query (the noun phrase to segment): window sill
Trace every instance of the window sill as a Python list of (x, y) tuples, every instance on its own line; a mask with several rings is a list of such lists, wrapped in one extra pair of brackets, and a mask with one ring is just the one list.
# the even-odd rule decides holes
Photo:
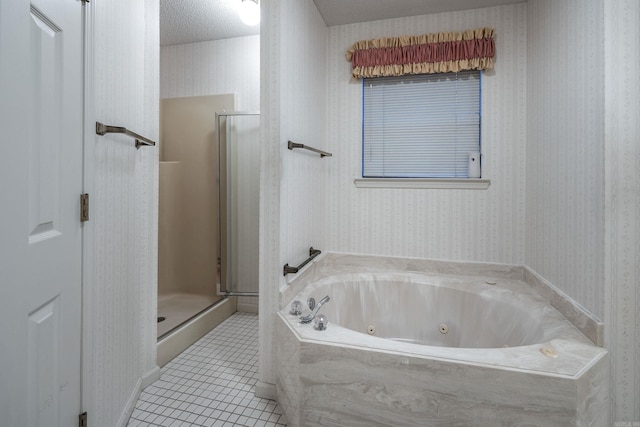
[(491, 183), (489, 179), (446, 178), (360, 178), (354, 179), (354, 183), (357, 188), (387, 188), (410, 189), (457, 189), (480, 190), (484, 190), (488, 189)]

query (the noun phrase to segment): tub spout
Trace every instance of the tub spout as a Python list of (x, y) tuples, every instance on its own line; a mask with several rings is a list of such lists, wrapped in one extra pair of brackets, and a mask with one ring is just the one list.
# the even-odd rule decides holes
[(330, 300), (330, 296), (326, 296), (320, 300), (316, 305), (312, 312), (308, 315), (300, 318), (300, 323), (307, 324), (305, 323), (310, 323), (316, 316), (316, 315), (321, 307)]

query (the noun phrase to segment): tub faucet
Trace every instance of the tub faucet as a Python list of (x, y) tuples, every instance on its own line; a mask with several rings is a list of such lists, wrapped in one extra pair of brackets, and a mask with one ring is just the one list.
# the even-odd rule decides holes
[(306, 316), (300, 317), (300, 323), (307, 324), (305, 323), (310, 323), (316, 316), (316, 315), (321, 307), (330, 300), (330, 296), (326, 296), (320, 300), (316, 305), (312, 312), (308, 315)]

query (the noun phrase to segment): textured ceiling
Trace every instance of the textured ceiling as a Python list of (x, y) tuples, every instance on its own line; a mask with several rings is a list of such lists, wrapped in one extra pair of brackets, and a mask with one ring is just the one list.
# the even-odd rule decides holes
[(240, 19), (236, 10), (242, 0), (160, 0), (160, 44), (164, 46), (246, 36), (260, 34), (260, 25), (251, 27), (244, 24)]
[[(239, 19), (236, 9), (242, 0), (160, 0), (160, 45), (171, 45), (246, 36), (259, 34), (261, 26), (249, 27)], [(326, 24), (330, 26), (400, 17), (478, 8), (522, 2), (527, 0), (313, 0)]]

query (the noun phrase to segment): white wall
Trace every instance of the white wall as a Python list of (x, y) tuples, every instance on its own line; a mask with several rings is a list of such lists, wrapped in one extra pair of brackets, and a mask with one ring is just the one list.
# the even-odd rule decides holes
[(281, 3), (281, 16), (280, 109), (280, 140), (276, 142), (280, 148), (281, 162), (281, 197), (280, 239), (283, 244), (280, 249), (280, 264), (296, 265), (308, 257), (311, 246), (324, 250), (326, 220), (323, 209), (326, 204), (324, 198), (327, 191), (325, 178), (333, 157), (321, 158), (319, 154), (304, 150), (287, 150), (287, 140), (322, 149), (327, 147), (326, 135), (329, 127), (326, 117), (326, 80), (327, 29), (313, 2), (309, 0), (290, 1)]
[(611, 370), (610, 387), (611, 405), (611, 421), (639, 421), (640, 415), (640, 272), (638, 268), (640, 256), (640, 88), (637, 81), (640, 70), (640, 4), (634, 0), (588, 0), (528, 0), (528, 85), (527, 176), (527, 244), (526, 263), (568, 295), (605, 322), (605, 345), (610, 352)]
[[(116, 135), (94, 136), (95, 140), (88, 143), (93, 154), (87, 165), (90, 169), (87, 186), (91, 199), (91, 218), (85, 229), (90, 235), (92, 259), (85, 263), (94, 269), (85, 286), (85, 304), (91, 307), (83, 321), (86, 330), (84, 337), (91, 341), (89, 354), (84, 354), (85, 372), (84, 409), (88, 411), (91, 425), (109, 427), (127, 422), (127, 411), (135, 401), (144, 377), (156, 370), (157, 204), (158, 149), (146, 147), (136, 151), (131, 138)], [(94, 113), (89, 122), (100, 121), (107, 124), (124, 126), (153, 140), (158, 139), (158, 115), (159, 93), (158, 76), (159, 44), (158, 1), (131, 2), (126, 0), (115, 1), (90, 3), (95, 44), (92, 51), (95, 58), (93, 67)]]
[(258, 111), (260, 107), (260, 35), (170, 46), (162, 46), (160, 52), (160, 90), (161, 98), (167, 98), (211, 95), (232, 93), (236, 94), (236, 109), (240, 111)]
[(601, 319), (604, 312), (604, 269), (604, 78), (603, 3), (599, 1), (541, 1), (528, 1), (528, 71), (527, 172), (527, 243), (526, 264)]
[(278, 289), (284, 282), (282, 268), (285, 263), (296, 265), (307, 257), (310, 245), (324, 250), (324, 181), (331, 158), (323, 158), (301, 150), (289, 151), (286, 146), (288, 140), (324, 149), (326, 137), (326, 93), (325, 89), (326, 69), (327, 29), (312, 0), (262, 0), (261, 42), (262, 62), (261, 91), (261, 138), (263, 149), (261, 154), (260, 277), (260, 382), (275, 384), (273, 365), (275, 354), (274, 329), (273, 324), (278, 305)]
[(604, 318), (606, 327), (605, 342), (611, 354), (611, 379), (612, 421), (640, 421), (640, 293), (640, 85), (637, 80), (640, 73), (640, 3), (636, 0), (604, 0), (604, 73), (605, 89), (604, 110), (605, 228), (604, 251), (604, 280), (600, 288), (604, 288)]
[[(329, 162), (325, 211), (327, 219), (327, 248), (336, 251), (459, 260), (468, 260), (520, 264), (524, 263), (525, 211), (526, 47), (526, 4), (360, 23), (329, 28), (328, 70), (327, 147), (335, 155)], [(483, 73), (482, 94), (482, 131), (483, 177), (492, 180), (488, 190), (371, 189), (356, 188), (352, 179), (361, 177), (361, 82), (350, 78), (350, 65), (345, 58), (345, 52), (356, 41), (374, 38), (470, 29), (480, 27), (496, 28), (496, 70)]]

